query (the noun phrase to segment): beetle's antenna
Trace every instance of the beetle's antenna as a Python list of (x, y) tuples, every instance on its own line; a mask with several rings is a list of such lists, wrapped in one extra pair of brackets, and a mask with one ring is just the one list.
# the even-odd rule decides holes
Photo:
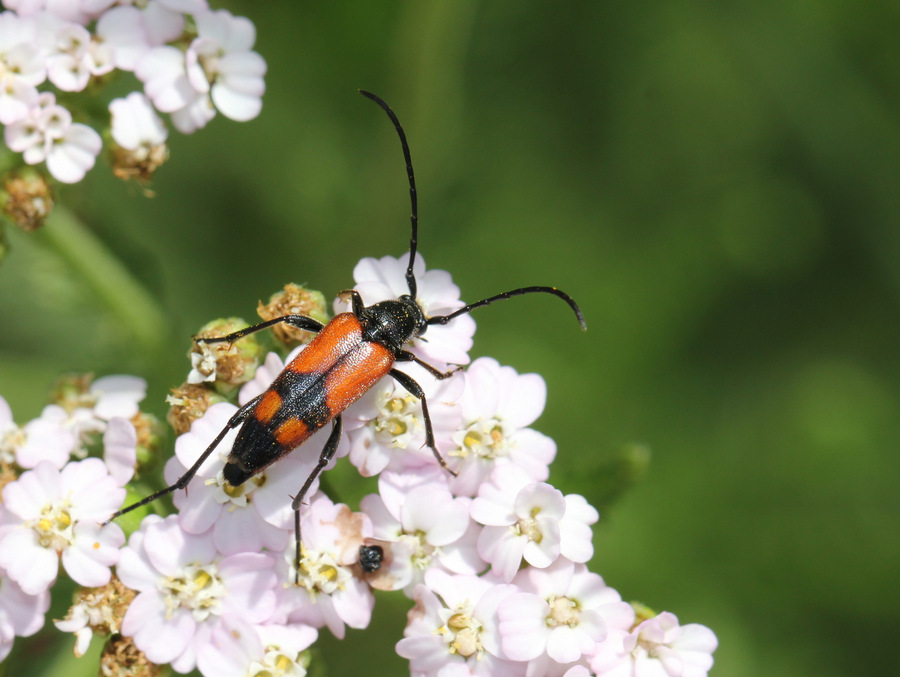
[(548, 293), (563, 299), (573, 310), (582, 329), (587, 330), (583, 314), (576, 302), (568, 295), (555, 287), (537, 286), (530, 286), (507, 291), (465, 306), (447, 315), (430, 317), (426, 321), (428, 325), (442, 325), (446, 324), (455, 317), (468, 313), (477, 308), (489, 305), (497, 301), (529, 293)]
[(417, 248), (417, 233), (418, 227), (417, 204), (417, 196), (414, 173), (410, 152), (405, 133), (396, 115), (384, 100), (372, 93), (364, 90), (358, 90), (362, 95), (370, 99), (380, 106), (387, 114), (394, 125), (400, 139), (408, 176), (411, 207), (411, 237), (409, 249), (409, 259), (405, 277), (411, 295), (415, 300), (417, 289), (416, 280), (413, 271), (415, 256)]

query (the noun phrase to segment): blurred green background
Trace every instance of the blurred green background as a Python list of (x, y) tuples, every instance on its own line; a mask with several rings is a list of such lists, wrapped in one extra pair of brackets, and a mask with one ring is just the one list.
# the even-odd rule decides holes
[[(59, 196), (128, 267), (164, 309), (155, 344), (136, 342), (127, 324), (59, 254), (50, 234), (9, 233), (14, 251), (0, 266), (0, 389), (20, 423), (37, 414), (58, 371), (133, 372), (150, 380), (148, 408), (162, 415), (165, 392), (185, 377), (190, 334), (208, 319), (228, 314), (253, 319), (256, 304), (290, 280), (333, 293), (349, 285), (357, 259), (405, 252), (408, 234), (406, 181), (398, 142), (383, 113), (355, 92), (360, 86), (382, 95), (397, 110), (410, 139), (420, 192), (420, 247), (430, 267), (449, 269), (468, 301), (527, 284), (556, 284), (581, 302), (590, 329), (583, 335), (561, 302), (525, 297), (474, 314), (479, 327), (473, 352), (544, 376), (550, 389), (546, 412), (536, 426), (560, 445), (550, 480), (603, 506), (593, 568), (626, 597), (715, 629), (720, 641), (714, 676), (883, 675), (896, 668), (890, 650), (898, 623), (900, 379), (898, 293), (900, 289), (900, 5), (882, 0), (647, 1), (638, 3), (442, 0), (316, 3), (272, 1), (213, 3), (253, 19), (269, 70), (262, 116), (246, 125), (219, 117), (198, 134), (170, 136), (171, 158), (154, 180), (155, 199), (113, 178), (104, 162)], [(337, 643), (323, 630), (322, 655), (330, 675), (407, 673), (392, 650), (405, 622), (405, 601), (381, 596), (371, 629)], [(635, 443), (649, 447), (653, 459), (644, 480), (607, 506), (606, 471), (611, 461)], [(331, 479), (350, 493), (373, 490), (374, 482), (358, 486), (347, 463)]]

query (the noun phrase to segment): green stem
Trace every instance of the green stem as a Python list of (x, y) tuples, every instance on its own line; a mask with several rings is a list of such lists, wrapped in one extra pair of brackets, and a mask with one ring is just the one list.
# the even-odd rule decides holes
[(128, 327), (141, 348), (151, 353), (160, 350), (167, 321), (162, 309), (131, 272), (80, 220), (74, 213), (57, 204), (53, 209), (44, 227), (37, 233), (60, 257), (66, 261), (76, 274), (81, 276), (98, 297), (119, 320), (124, 327)]

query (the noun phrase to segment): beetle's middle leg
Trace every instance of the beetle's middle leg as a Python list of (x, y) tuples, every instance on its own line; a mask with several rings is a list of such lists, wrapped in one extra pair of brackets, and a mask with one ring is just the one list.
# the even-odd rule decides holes
[[(426, 445), (430, 448), (441, 467), (455, 477), (458, 473), (450, 468), (436, 446), (431, 418), (428, 410), (426, 398), (423, 390), (419, 384), (407, 374), (401, 371), (392, 368), (389, 373), (398, 383), (421, 402), (423, 416), (425, 429)], [(449, 372), (445, 377), (451, 375)]]

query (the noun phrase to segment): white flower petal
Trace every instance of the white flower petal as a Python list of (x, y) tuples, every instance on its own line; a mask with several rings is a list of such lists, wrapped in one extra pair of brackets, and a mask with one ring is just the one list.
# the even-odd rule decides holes
[(46, 160), (48, 170), (58, 180), (64, 183), (75, 183), (81, 180), (88, 170), (92, 168), (102, 146), (102, 141), (98, 133), (88, 126), (78, 123), (73, 123), (69, 129), (62, 143), (54, 144)]
[(262, 107), (261, 98), (257, 95), (246, 95), (231, 87), (226, 83), (216, 83), (211, 90), (211, 99), (216, 108), (224, 115), (230, 119), (241, 122), (250, 120), (258, 116)]

